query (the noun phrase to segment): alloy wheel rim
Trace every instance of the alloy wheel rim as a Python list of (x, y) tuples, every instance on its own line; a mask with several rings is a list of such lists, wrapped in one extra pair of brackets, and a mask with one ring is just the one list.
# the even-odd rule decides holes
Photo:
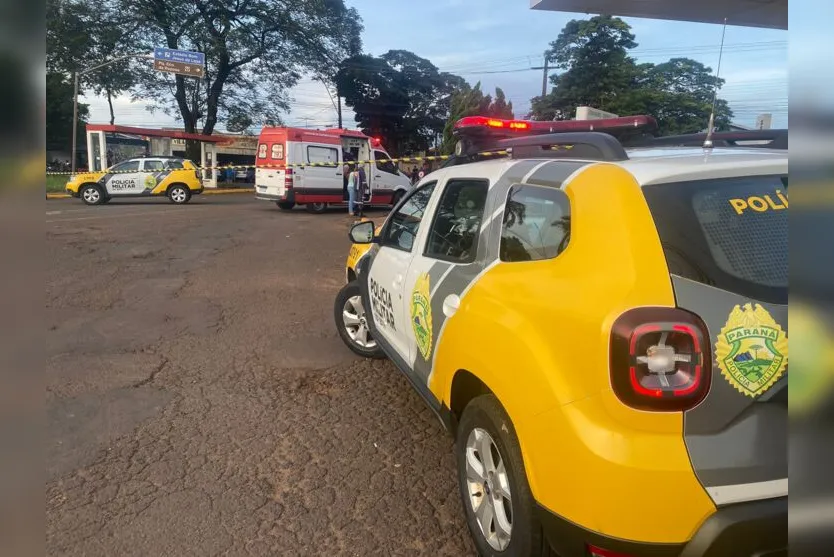
[(364, 308), (360, 296), (356, 295), (351, 297), (345, 302), (342, 313), (345, 330), (352, 341), (363, 349), (372, 349), (376, 347), (376, 342), (371, 336), (366, 317)]
[(86, 201), (95, 203), (100, 199), (100, 195), (97, 189), (90, 187), (85, 189), (84, 194), (84, 198)]
[(479, 527), (485, 539), (494, 550), (504, 551), (510, 543), (512, 531), (512, 508), (511, 487), (504, 459), (491, 435), (483, 428), (474, 428), (469, 434), (465, 447), (466, 482), (469, 503)]

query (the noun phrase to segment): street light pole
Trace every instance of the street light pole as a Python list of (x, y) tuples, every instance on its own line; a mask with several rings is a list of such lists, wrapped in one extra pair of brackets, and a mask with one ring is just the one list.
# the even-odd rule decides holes
[(74, 99), (73, 104), (72, 143), (71, 166), (71, 171), (74, 175), (76, 167), (77, 129), (77, 111), (78, 99), (79, 77), (117, 62), (130, 58), (138, 57), (153, 58), (153, 53), (132, 53), (116, 58), (112, 60), (89, 68), (84, 70), (76, 71), (74, 78)]
[(73, 111), (72, 134), (71, 172), (74, 174), (76, 169), (77, 129), (78, 88), (79, 86), (79, 76), (78, 72), (74, 72), (74, 92)]

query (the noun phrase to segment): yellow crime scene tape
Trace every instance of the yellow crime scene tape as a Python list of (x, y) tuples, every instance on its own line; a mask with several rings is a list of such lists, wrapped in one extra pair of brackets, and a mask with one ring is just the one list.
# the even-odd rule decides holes
[[(436, 155), (420, 157), (404, 157), (358, 161), (351, 161), (316, 163), (297, 163), (250, 165), (226, 165), (199, 167), (195, 166), (195, 171), (214, 170), (236, 170), (258, 168), (293, 168), (316, 167), (339, 167), (347, 164), (360, 165), (369, 165), (384, 162), (402, 163), (421, 162), (430, 162), (448, 160), (453, 155)], [(95, 171), (76, 171), (75, 174), (85, 174), (89, 173), (98, 174), (136, 173), (136, 170), (122, 171), (114, 171), (99, 170)], [(476, 153), (481, 156), (507, 156), (510, 151), (502, 150), (500, 151), (489, 151)], [(73, 172), (57, 172), (47, 171), (45, 175), (62, 175), (71, 176)], [(189, 169), (163, 169), (167, 170), (191, 170)], [(146, 158), (153, 158), (152, 155)]]

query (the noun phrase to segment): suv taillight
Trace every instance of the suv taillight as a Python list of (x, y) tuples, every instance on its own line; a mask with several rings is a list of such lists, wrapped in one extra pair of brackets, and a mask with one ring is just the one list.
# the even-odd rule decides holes
[(636, 409), (654, 411), (679, 411), (692, 408), (702, 401), (710, 388), (712, 354), (706, 325), (695, 315), (682, 309), (655, 307), (641, 307), (624, 312), (612, 326), (610, 341), (610, 362), (609, 369), (612, 388), (622, 402)]
[(285, 171), (285, 188), (288, 189), (292, 189), (293, 185), (293, 169), (291, 168), (286, 168)]

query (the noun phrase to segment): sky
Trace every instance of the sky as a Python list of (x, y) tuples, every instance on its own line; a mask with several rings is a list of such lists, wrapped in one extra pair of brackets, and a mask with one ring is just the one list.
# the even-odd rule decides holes
[[(441, 70), (460, 75), (472, 84), (480, 81), (486, 93), (500, 86), (513, 104), (516, 117), (522, 117), (530, 110), (530, 99), (541, 93), (542, 71), (529, 68), (542, 65), (544, 52), (569, 20), (590, 17), (582, 14), (531, 10), (529, 0), (424, 0), (415, 12), (415, 2), (403, 0), (346, 0), (346, 4), (355, 7), (364, 21), (363, 46), (366, 53), (378, 55), (393, 49), (408, 50), (429, 60)], [(766, 112), (773, 114), (772, 127), (777, 128), (788, 126), (788, 63), (805, 68), (804, 76), (813, 75), (813, 65), (808, 61), (820, 56), (819, 41), (830, 42), (829, 37), (815, 37), (810, 31), (814, 18), (801, 16), (790, 9), (792, 43), (789, 52), (787, 31), (728, 26), (719, 75), (727, 81), (718, 95), (728, 101), (735, 114), (734, 123), (752, 126), (758, 114)], [(638, 45), (630, 54), (640, 62), (661, 63), (673, 57), (691, 57), (716, 70), (722, 31), (722, 25), (624, 18), (631, 26)], [(322, 83), (304, 79), (292, 90), (293, 104), (285, 119), (289, 126), (336, 127), (336, 111)], [(154, 127), (177, 125), (175, 120), (159, 112), (152, 114), (145, 109), (144, 103), (121, 97), (115, 100), (116, 124)], [(90, 104), (91, 123), (109, 122), (109, 112), (106, 100), (89, 95), (79, 100)], [(802, 5), (804, 14), (832, 12), (831, 0), (806, 0)], [(352, 111), (343, 106), (344, 127), (355, 127)], [(797, 25), (808, 25), (809, 33), (797, 33)]]

